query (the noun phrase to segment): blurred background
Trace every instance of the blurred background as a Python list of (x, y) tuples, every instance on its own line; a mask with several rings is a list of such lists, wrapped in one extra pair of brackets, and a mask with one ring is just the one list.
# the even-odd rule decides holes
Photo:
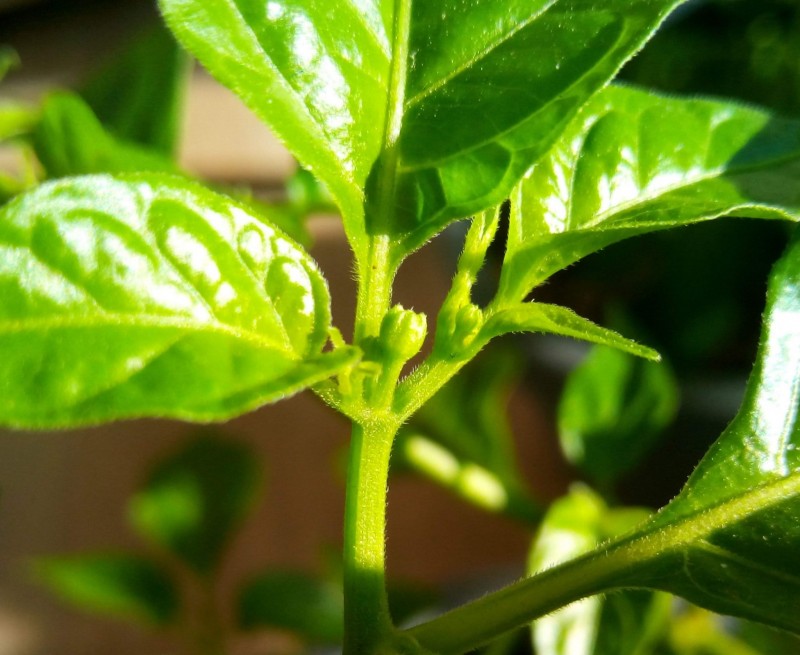
[[(658, 507), (677, 492), (690, 470), (736, 410), (755, 350), (768, 270), (787, 242), (784, 226), (738, 220), (722, 221), (615, 245), (560, 274), (536, 294), (538, 300), (561, 303), (598, 322), (625, 325), (628, 333), (663, 352), (680, 388), (681, 408), (643, 456), (643, 466), (619, 479), (615, 491), (621, 500)], [(38, 557), (95, 551), (149, 553), (127, 519), (129, 500), (158, 461), (178, 448), (197, 428), (167, 421), (139, 421), (65, 433), (1, 432), (0, 454), (0, 655), (170, 652), (169, 643), (143, 627), (93, 617), (63, 605), (34, 580), (32, 562)], [(223, 607), (244, 577), (271, 567), (287, 567), (323, 576), (340, 544), (343, 500), (343, 449), (347, 441), (348, 426), (307, 393), (221, 426), (218, 431), (247, 447), (266, 472), (262, 495), (230, 544), (221, 570), (218, 594)], [(800, 12), (796, 0), (699, 0), (687, 2), (621, 74), (623, 81), (678, 94), (730, 96), (793, 116), (800, 114)], [(392, 482), (389, 511), (389, 568), (393, 578), (452, 590), (470, 589), (475, 579), (521, 576), (532, 534), (523, 514), (487, 512), (418, 477), (401, 473)], [(160, 21), (150, 0), (0, 0), (0, 46), (12, 47), (20, 62), (0, 84), (0, 100), (36, 105), (54, 89), (90, 89), (94, 75)], [(199, 177), (281, 205), (314, 192), (281, 145), (235, 98), (196, 66), (181, 97), (177, 157), (181, 168)], [(587, 355), (583, 346), (555, 339), (532, 337), (515, 342), (526, 352), (525, 365), (502, 379), (488, 414), (513, 436), (524, 493), (546, 502), (561, 494), (580, 474), (558, 450), (556, 409), (566, 376)], [(312, 252), (331, 282), (335, 323), (348, 335), (354, 306), (351, 262), (338, 224), (323, 201), (307, 203)], [(454, 227), (402, 269), (395, 300), (433, 316), (447, 289), (461, 232)], [(299, 653), (301, 643), (284, 631), (255, 631), (234, 640), (234, 653)], [(0, 172), (20, 176), (30, 164), (24, 149), (0, 146)], [(508, 423), (494, 416), (508, 406)]]

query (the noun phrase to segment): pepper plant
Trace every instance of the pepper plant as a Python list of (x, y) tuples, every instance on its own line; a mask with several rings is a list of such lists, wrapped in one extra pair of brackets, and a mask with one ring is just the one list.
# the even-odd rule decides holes
[[(771, 275), (761, 346), (741, 411), (698, 466), (681, 494), (654, 516), (575, 558), (407, 630), (392, 623), (385, 586), (384, 537), (389, 457), (398, 431), (491, 340), (510, 332), (548, 332), (590, 341), (656, 360), (657, 353), (560, 307), (528, 299), (555, 272), (620, 239), (731, 215), (793, 221), (800, 219), (800, 124), (724, 100), (682, 99), (610, 83), (681, 0), (329, 0), (160, 0), (164, 19), (183, 46), (273, 129), (307, 170), (321, 180), (340, 210), (359, 286), (354, 331), (348, 340), (332, 325), (327, 284), (310, 256), (251, 203), (231, 198), (132, 155), (105, 167), (110, 173), (59, 178), (18, 196), (0, 210), (0, 421), (16, 428), (65, 428), (148, 415), (203, 422), (224, 420), (307, 388), (352, 421), (344, 533), (344, 653), (464, 653), (578, 599), (622, 588), (664, 589), (711, 609), (800, 633), (800, 586), (795, 562), (800, 544), (800, 469), (798, 411), (800, 380), (800, 243), (795, 239)], [(392, 282), (404, 260), (454, 221), (470, 221), (452, 286), (436, 318), (392, 304)], [(511, 204), (502, 270), (492, 299), (478, 305), (472, 293), (508, 198)], [(87, 174), (98, 160), (86, 158)]]

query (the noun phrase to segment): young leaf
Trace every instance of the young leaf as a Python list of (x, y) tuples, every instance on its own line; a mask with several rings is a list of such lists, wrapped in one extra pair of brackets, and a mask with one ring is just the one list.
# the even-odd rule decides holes
[(342, 590), (339, 585), (323, 581), (304, 573), (291, 571), (272, 571), (260, 575), (245, 586), (240, 595), (238, 605), (238, 623), (244, 630), (267, 627), (284, 629), (295, 632), (308, 641), (329, 644), (338, 644), (342, 642), (344, 629), (343, 620), (344, 611)]
[(261, 472), (254, 454), (243, 445), (228, 439), (207, 434), (194, 439), (154, 468), (139, 491), (131, 498), (129, 509), (131, 522), (143, 536), (169, 551), (200, 574), (210, 574), (218, 565), (224, 550), (233, 533), (252, 505), (261, 482)]
[(119, 138), (152, 148), (168, 158), (173, 155), (177, 144), (184, 91), (190, 69), (189, 60), (166, 29), (159, 25), (138, 38), (88, 83), (81, 94), (103, 124)]
[(319, 270), (304, 251), (243, 206), (179, 178), (152, 174), (121, 176), (90, 176), (51, 182), (19, 197), (0, 210), (0, 423), (20, 427), (71, 426), (137, 416), (161, 416), (203, 421), (224, 419), (300, 390), (355, 362), (356, 352), (348, 347), (322, 354), (330, 323), (328, 288)]
[(169, 576), (152, 562), (132, 555), (118, 554), (93, 554), (85, 555), (41, 558), (35, 562), (35, 573), (40, 581), (63, 600), (76, 607), (94, 614), (100, 614), (162, 626), (170, 624), (176, 617), (179, 603), (177, 593)]
[[(537, 655), (633, 655), (649, 651), (644, 647), (660, 635), (669, 618), (670, 604), (667, 595), (638, 590), (622, 592), (604, 597), (597, 596), (579, 601), (537, 620), (532, 626), (534, 643)], [(631, 508), (610, 510), (601, 499), (586, 487), (576, 486), (564, 497), (555, 502), (547, 512), (530, 554), (528, 569), (531, 574), (590, 551), (603, 541), (626, 532), (647, 519), (649, 511)]]
[(134, 144), (120, 141), (108, 133), (89, 107), (79, 96), (65, 92), (51, 94), (43, 103), (40, 119), (33, 134), (33, 142), (36, 154), (50, 178), (97, 173), (140, 172), (177, 172), (175, 165), (167, 158), (157, 153)]
[(615, 348), (633, 355), (654, 361), (660, 361), (660, 355), (655, 351), (622, 336), (612, 330), (601, 327), (561, 306), (535, 302), (527, 302), (514, 304), (491, 313), (481, 333), (481, 337), (486, 339), (512, 332), (541, 332), (570, 337)]
[[(326, 184), (342, 209), (348, 234), (359, 252), (366, 248), (366, 233), (385, 234), (404, 239), (403, 251), (417, 247), (449, 221), (501, 202), (519, 178), (559, 134), (568, 118), (632, 56), (679, 0), (612, 0), (599, 8), (582, 0), (516, 0), (464, 3), (459, 0), (338, 0), (322, 3), (311, 0), (237, 0), (159, 0), (165, 19), (185, 47), (275, 130), (303, 164)], [(367, 187), (366, 219), (363, 191)]]
[(583, 363), (568, 376), (558, 408), (558, 430), (562, 449), (569, 460), (580, 468), (594, 480), (604, 485), (610, 484), (637, 464), (673, 417), (677, 409), (678, 399), (677, 384), (668, 366), (632, 357), (626, 353), (604, 346), (595, 346)]
[(549, 276), (581, 258), (619, 240), (639, 234), (728, 215), (798, 220), (800, 216), (800, 122), (779, 119), (758, 110), (720, 101), (675, 99), (621, 87), (610, 87), (597, 94), (550, 151), (527, 175), (512, 198), (512, 216), (499, 296), (507, 301), (518, 301)]

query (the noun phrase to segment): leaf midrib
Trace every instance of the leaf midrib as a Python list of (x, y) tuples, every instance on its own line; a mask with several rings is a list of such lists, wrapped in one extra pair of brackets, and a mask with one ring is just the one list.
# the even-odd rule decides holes
[(24, 332), (47, 331), (62, 329), (99, 328), (138, 328), (175, 329), (187, 332), (219, 334), (252, 344), (261, 349), (280, 351), (295, 359), (296, 354), (282, 344), (271, 340), (254, 331), (232, 326), (216, 321), (194, 322), (188, 318), (167, 317), (155, 314), (137, 314), (133, 316), (123, 316), (110, 314), (91, 317), (83, 316), (79, 317), (69, 316), (43, 319), (11, 320), (0, 319), (0, 336)]
[[(736, 524), (760, 512), (800, 494), (800, 470), (795, 470), (790, 474), (723, 500), (709, 507), (700, 509), (665, 525), (658, 524), (664, 514), (657, 514), (654, 519), (655, 525), (607, 548), (606, 552), (614, 551), (623, 553), (629, 567), (631, 559), (641, 562), (653, 561), (671, 554), (684, 552), (688, 548), (697, 547), (698, 543), (706, 541), (707, 537), (727, 528), (735, 528)], [(662, 512), (669, 511), (669, 505)]]

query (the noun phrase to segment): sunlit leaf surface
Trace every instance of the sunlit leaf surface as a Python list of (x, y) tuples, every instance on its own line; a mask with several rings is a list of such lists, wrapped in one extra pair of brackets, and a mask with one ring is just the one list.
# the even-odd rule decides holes
[(282, 397), (327, 377), (354, 358), (349, 348), (322, 354), (330, 321), (328, 291), (319, 270), (303, 250), (244, 207), (178, 178), (151, 174), (125, 177), (91, 176), (48, 183), (14, 200), (0, 211), (0, 381), (0, 421), (21, 427), (74, 425), (135, 416), (168, 416), (202, 421), (221, 419)]
[(332, 0), (324, 3), (311, 0), (160, 0), (167, 22), (181, 41), (218, 79), (231, 88), (280, 135), (301, 162), (329, 187), (344, 214), (346, 229), (357, 250), (364, 246), (366, 232), (387, 233), (402, 241), (402, 250), (413, 249), (449, 221), (500, 202), (533, 161), (544, 152), (572, 115), (634, 54), (679, 0), (615, 0), (599, 5), (583, 0), (483, 0), (467, 3), (460, 0)]
[(514, 204), (500, 292), (504, 298), (518, 300), (551, 275), (583, 257), (623, 238), (727, 215), (800, 219), (800, 122), (779, 119), (761, 111), (726, 102), (676, 99), (622, 87), (610, 87), (597, 95), (567, 129), (544, 159), (531, 169), (513, 197)]

